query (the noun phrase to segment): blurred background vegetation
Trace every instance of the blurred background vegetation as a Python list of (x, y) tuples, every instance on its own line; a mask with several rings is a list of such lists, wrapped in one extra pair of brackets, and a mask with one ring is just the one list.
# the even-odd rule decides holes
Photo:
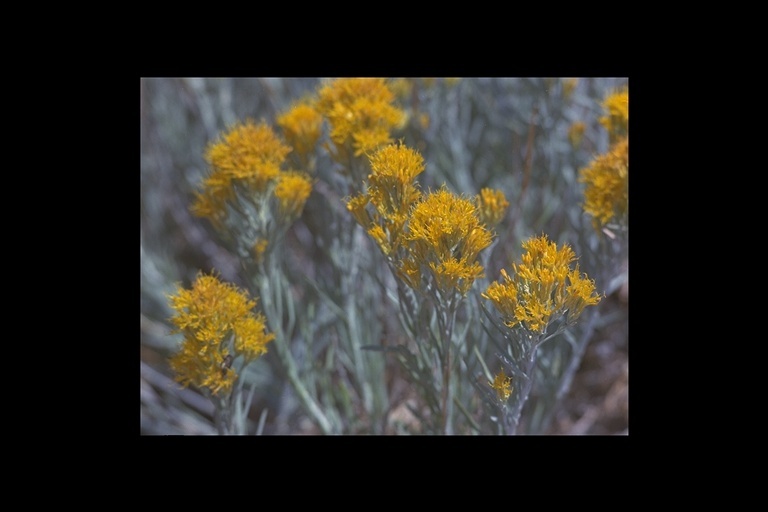
[[(487, 263), (486, 278), (494, 279), (520, 257), (522, 240), (544, 232), (557, 243), (570, 243), (581, 258), (584, 242), (575, 226), (584, 226), (583, 185), (577, 182), (578, 171), (609, 147), (608, 135), (598, 120), (604, 113), (600, 103), (609, 94), (627, 86), (626, 78), (472, 78), (450, 79), (392, 79), (398, 105), (409, 113), (408, 125), (393, 135), (423, 154), (427, 168), (419, 179), (423, 190), (436, 189), (444, 182), (455, 192), (474, 196), (484, 186), (502, 190), (511, 204), (506, 217), (496, 230), (499, 236)], [(275, 118), (298, 99), (315, 93), (324, 80), (317, 78), (148, 78), (140, 80), (141, 172), (141, 302), (140, 308), (141, 358), (140, 362), (141, 434), (214, 434), (212, 404), (193, 388), (180, 388), (170, 371), (167, 358), (178, 349), (179, 338), (169, 334), (171, 313), (166, 297), (178, 284), (189, 286), (198, 271), (217, 270), (222, 280), (247, 288), (237, 256), (229, 251), (208, 221), (192, 216), (189, 207), (206, 171), (203, 151), (225, 128), (249, 118), (275, 125)], [(607, 295), (600, 305), (601, 315), (569, 391), (556, 408), (543, 434), (628, 434), (628, 288), (626, 278), (609, 282), (612, 277), (628, 275), (626, 257), (608, 272), (597, 272), (586, 257), (579, 263)], [(263, 434), (318, 434), (318, 430), (306, 416), (285, 380), (266, 359), (255, 362), (248, 378), (256, 384), (250, 418)], [(290, 228), (286, 241), (286, 266), (311, 275), (321, 282), (328, 267), (323, 265), (313, 235), (318, 219), (311, 197), (303, 216)], [(399, 433), (395, 423), (407, 423), (402, 405), (408, 398), (396, 365), (386, 365), (389, 406), (381, 424), (371, 425), (364, 418), (341, 433)], [(318, 184), (312, 194), (331, 194), (335, 175), (319, 149)], [(390, 335), (398, 328), (395, 320), (383, 327)], [(321, 302), (311, 302), (311, 307), (322, 309)]]

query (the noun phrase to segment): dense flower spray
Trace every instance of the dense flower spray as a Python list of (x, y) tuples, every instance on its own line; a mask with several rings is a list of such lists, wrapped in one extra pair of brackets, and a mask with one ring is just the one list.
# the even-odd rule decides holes
[(257, 302), (248, 297), (248, 293), (228, 283), (223, 283), (215, 276), (200, 273), (197, 277), (191, 289), (179, 288), (175, 294), (169, 296), (170, 305), (176, 314), (170, 319), (177, 331), (185, 336), (180, 351), (171, 357), (170, 364), (178, 381), (183, 385), (194, 385), (201, 388), (207, 388), (214, 395), (227, 394), (238, 377), (236, 367), (243, 367), (267, 351), (267, 345), (275, 336), (266, 332), (265, 319), (261, 314), (252, 312)]
[(491, 244), (493, 235), (489, 229), (501, 220), (509, 204), (502, 192), (486, 188), (477, 196), (471, 199), (457, 196), (444, 187), (425, 195), (420, 192), (416, 178), (424, 169), (423, 159), (418, 152), (402, 144), (390, 144), (381, 148), (369, 157), (371, 168), (365, 190), (347, 201), (347, 207), (359, 224), (363, 226), (385, 255), (400, 279), (413, 289), (419, 291), (436, 290), (446, 299), (454, 290), (465, 296), (475, 280), (485, 275), (477, 255)]
[(628, 129), (629, 107), (629, 99), (628, 90), (623, 90), (610, 95), (604, 100), (603, 105), (606, 115), (600, 118), (600, 122), (606, 129), (611, 137), (612, 141), (619, 137), (627, 135)]
[(280, 126), (287, 141), (298, 155), (305, 160), (310, 153), (314, 152), (317, 143), (322, 133), (322, 129), (323, 117), (312, 100), (302, 100), (292, 105), (288, 110), (277, 117), (276, 122)]
[(255, 124), (251, 119), (243, 123), (235, 125), (217, 140), (209, 145), (205, 153), (205, 158), (210, 167), (210, 174), (203, 181), (202, 192), (198, 192), (192, 209), (198, 216), (221, 219), (227, 216), (226, 203), (235, 200), (235, 187), (242, 187), (250, 193), (263, 193), (269, 183), (279, 175), (281, 166), (291, 148), (283, 143), (266, 123)]
[(347, 207), (357, 221), (377, 243), (384, 254), (390, 256), (397, 252), (403, 242), (405, 226), (410, 214), (411, 207), (418, 201), (421, 195), (416, 178), (424, 169), (423, 157), (416, 151), (401, 144), (389, 144), (374, 152), (369, 158), (372, 171), (368, 176), (367, 187), (365, 191), (351, 198), (347, 203)]
[(405, 113), (394, 105), (394, 96), (384, 79), (374, 78), (344, 78), (334, 80), (321, 88), (318, 94), (317, 108), (328, 121), (330, 128), (330, 138), (337, 150), (330, 153), (342, 162), (351, 155), (360, 156), (392, 141), (391, 136), (392, 130), (403, 122)]
[(625, 224), (627, 215), (629, 191), (628, 170), (629, 165), (628, 150), (628, 138), (625, 137), (618, 142), (606, 153), (597, 157), (585, 168), (580, 171), (579, 181), (586, 184), (584, 195), (584, 211), (593, 217), (594, 226), (598, 228), (612, 221), (621, 224)]
[(489, 188), (482, 188), (479, 195), (476, 198), (476, 202), (477, 212), (481, 222), (489, 228), (493, 228), (501, 222), (509, 206), (508, 202), (502, 191)]
[(482, 295), (491, 302), (500, 314), (505, 325), (510, 328), (520, 326), (530, 333), (544, 334), (552, 321), (560, 317), (566, 317), (568, 323), (574, 323), (586, 306), (598, 304), (600, 298), (595, 292), (594, 282), (580, 273), (578, 263), (573, 269), (569, 266), (577, 258), (568, 244), (558, 249), (555, 243), (549, 241), (545, 235), (529, 239), (523, 243), (524, 252), (521, 263), (512, 265), (513, 272), (511, 276), (502, 268), (501, 273), (501, 280), (492, 283)]
[(204, 156), (210, 167), (208, 176), (203, 180), (201, 190), (196, 192), (196, 199), (191, 209), (196, 215), (208, 218), (218, 230), (233, 240), (237, 246), (241, 256), (254, 258), (257, 262), (262, 261), (266, 253), (277, 246), (275, 242), (301, 214), (313, 187), (313, 181), (306, 173), (282, 169), (287, 155), (293, 150), (265, 123), (255, 124), (251, 119), (233, 126), (208, 146)]
[(480, 220), (473, 200), (460, 197), (443, 188), (429, 194), (413, 207), (408, 226), (408, 254), (402, 263), (401, 270), (406, 282), (414, 289), (429, 290), (433, 285), (445, 298), (456, 289), (461, 295), (465, 295), (475, 280), (484, 276), (483, 268), (478, 260), (479, 252), (491, 245), (492, 234)]

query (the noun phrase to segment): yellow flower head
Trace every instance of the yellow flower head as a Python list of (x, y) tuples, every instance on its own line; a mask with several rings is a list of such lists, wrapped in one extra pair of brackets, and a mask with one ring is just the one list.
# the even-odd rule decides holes
[[(411, 207), (421, 196), (416, 178), (425, 168), (423, 157), (418, 152), (400, 143), (385, 145), (369, 156), (371, 168), (365, 193), (355, 196), (348, 200), (347, 207), (356, 220), (369, 232), (386, 256), (398, 250), (400, 241)], [(370, 211), (366, 208), (370, 205)]]
[(323, 117), (310, 101), (305, 100), (295, 104), (286, 112), (277, 117), (277, 124), (282, 128), (285, 138), (297, 153), (303, 157), (314, 151), (315, 146), (321, 135)]
[(391, 142), (390, 133), (403, 120), (404, 112), (392, 105), (394, 97), (385, 80), (372, 78), (344, 78), (332, 81), (319, 90), (317, 107), (320, 113), (328, 120), (330, 127), (330, 138), (337, 147), (348, 145), (352, 147), (355, 157), (370, 152), (380, 146)]
[(603, 101), (603, 107), (607, 114), (606, 116), (600, 118), (600, 122), (612, 136), (617, 136), (626, 135), (628, 130), (628, 91), (624, 90), (610, 95)]
[(624, 222), (628, 207), (628, 138), (625, 137), (612, 146), (608, 152), (595, 158), (588, 167), (580, 171), (579, 182), (586, 183), (585, 192), (584, 212), (592, 216), (596, 229), (612, 220), (619, 222)]
[(248, 298), (248, 294), (231, 284), (221, 282), (216, 276), (199, 273), (191, 289), (178, 288), (177, 293), (169, 296), (170, 306), (176, 313), (170, 320), (178, 332), (184, 335), (181, 350), (170, 359), (170, 366), (176, 374), (176, 380), (185, 386), (190, 384), (207, 388), (215, 395), (224, 394), (230, 391), (238, 375), (231, 363), (237, 358), (242, 358), (243, 366), (266, 352), (266, 344), (274, 338), (274, 334), (267, 333), (263, 315), (252, 313), (257, 301)]
[(511, 377), (506, 376), (503, 367), (495, 376), (493, 382), (489, 382), (489, 384), (492, 388), (496, 390), (498, 398), (502, 401), (506, 401), (509, 397), (511, 393)]
[(232, 180), (242, 180), (249, 184), (254, 190), (263, 190), (267, 182), (276, 176), (280, 166), (291, 149), (280, 140), (269, 125), (263, 122), (257, 125), (252, 120), (248, 120), (244, 123), (235, 125), (216, 142), (209, 145), (205, 157), (212, 169), (214, 174), (221, 174), (223, 178), (228, 178)]
[(268, 125), (263, 123), (257, 125), (250, 120), (232, 127), (215, 142), (210, 144), (205, 153), (205, 158), (210, 167), (210, 174), (203, 182), (202, 192), (197, 194), (197, 199), (192, 208), (193, 212), (200, 216), (213, 217), (225, 214), (225, 203), (234, 198), (234, 185), (244, 186), (248, 190), (254, 192), (263, 192), (269, 182), (279, 174), (281, 165), (291, 149), (282, 142)]
[(502, 220), (509, 206), (509, 202), (506, 199), (502, 191), (488, 188), (482, 188), (480, 194), (476, 197), (479, 219), (489, 228), (493, 228)]
[(407, 213), (413, 203), (418, 200), (421, 194), (417, 187), (416, 178), (425, 168), (423, 157), (416, 151), (400, 144), (389, 144), (374, 153), (369, 159), (372, 171), (368, 177), (368, 193), (371, 202), (379, 214), (385, 218), (390, 219), (398, 215)]
[(475, 279), (483, 276), (483, 268), (477, 260), (479, 253), (492, 243), (492, 235), (478, 217), (475, 205), (473, 201), (454, 195), (443, 186), (440, 190), (430, 193), (413, 207), (408, 223), (408, 258), (412, 261), (411, 268), (416, 264), (422, 268), (421, 276), (432, 275), (439, 290), (445, 295), (455, 289), (465, 296)]
[(521, 263), (513, 266), (514, 273), (511, 277), (505, 270), (501, 269), (501, 280), (492, 283), (482, 295), (486, 299), (490, 300), (508, 327), (513, 328), (519, 325), (534, 333), (545, 333), (551, 321), (567, 313), (567, 322), (572, 323), (579, 317), (585, 306), (598, 304), (600, 297), (594, 294), (594, 282), (579, 273), (578, 265), (572, 270), (569, 265), (576, 259), (575, 253), (567, 244), (558, 250), (556, 243), (548, 241), (546, 235), (529, 239), (523, 243), (524, 253), (521, 258)]
[(290, 223), (301, 215), (304, 205), (312, 190), (312, 181), (307, 175), (297, 172), (282, 172), (278, 175), (276, 185), (274, 191), (275, 196), (279, 202), (279, 210), (280, 214), (286, 223)]

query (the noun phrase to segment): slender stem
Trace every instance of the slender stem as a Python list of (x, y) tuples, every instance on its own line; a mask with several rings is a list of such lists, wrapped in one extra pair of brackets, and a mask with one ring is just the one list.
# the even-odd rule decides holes
[(451, 354), (452, 338), (455, 321), (455, 293), (451, 298), (446, 312), (447, 316), (445, 324), (445, 329), (443, 343), (444, 348), (443, 353), (443, 381), (442, 398), (443, 402), (442, 406), (443, 418), (443, 435), (452, 435), (452, 399), (451, 370), (452, 366), (451, 361)]
[(263, 431), (268, 411), (268, 409), (264, 408), (266, 409), (263, 409), (259, 419), (259, 422), (257, 427), (256, 434), (257, 436), (261, 436), (263, 433)]
[(510, 435), (515, 435), (519, 424), (519, 420), (523, 407), (529, 396), (533, 385), (536, 360), (539, 343), (537, 341), (531, 344), (531, 350), (525, 370), (525, 379), (526, 381), (524, 387), (519, 394), (515, 406), (510, 415), (511, 425), (509, 432)]
[[(369, 375), (368, 368), (360, 349), (360, 336), (357, 310), (358, 306), (357, 297), (353, 292), (354, 287), (358, 282), (360, 271), (359, 251), (355, 247), (354, 241), (359, 231), (359, 225), (347, 222), (349, 236), (345, 241), (345, 253), (350, 256), (348, 271), (343, 275), (346, 279), (342, 288), (346, 293), (346, 301), (345, 306), (348, 324), (349, 341), (352, 349), (355, 367), (363, 375)], [(368, 381), (364, 378), (357, 378), (363, 393), (363, 402), (366, 410), (371, 412), (373, 399), (372, 390)]]
[(446, 357), (443, 362), (443, 378), (442, 401), (442, 407), (443, 423), (442, 427), (444, 435), (449, 435), (449, 415), (447, 410), (449, 397), (450, 379), (450, 352), (446, 352)]
[(230, 432), (230, 419), (228, 398), (217, 398), (219, 397), (213, 399), (215, 407), (214, 419), (215, 425), (219, 435), (228, 435)]
[(244, 435), (246, 430), (245, 419), (243, 409), (243, 405), (241, 401), (243, 381), (242, 377), (238, 377), (237, 381), (230, 400), (231, 407), (234, 411), (231, 417), (231, 430), (234, 435)]

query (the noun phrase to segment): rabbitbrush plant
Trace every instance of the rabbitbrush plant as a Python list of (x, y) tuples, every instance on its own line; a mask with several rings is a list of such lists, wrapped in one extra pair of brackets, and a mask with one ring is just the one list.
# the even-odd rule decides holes
[[(248, 434), (252, 433), (501, 435), (546, 433), (571, 385), (591, 339), (609, 319), (600, 313), (604, 299), (627, 282), (628, 218), (628, 88), (623, 80), (346, 78), (319, 80), (242, 80), (239, 97), (225, 80), (184, 79), (179, 82), (195, 103), (204, 129), (186, 138), (193, 141), (185, 180), (163, 182), (166, 191), (184, 190), (188, 200), (173, 216), (191, 249), (209, 255), (175, 265), (185, 272), (164, 281), (149, 277), (175, 264), (162, 261), (159, 241), (146, 242), (155, 226), (142, 224), (142, 300), (164, 314), (142, 312), (143, 325), (167, 324), (165, 337), (153, 338), (153, 349), (165, 353), (168, 375), (177, 382), (163, 389), (176, 411), (167, 425), (194, 425), (205, 433)], [(143, 383), (143, 425), (163, 407)], [(158, 205), (143, 161), (147, 213)], [(165, 82), (147, 79), (147, 88), (159, 88)], [(194, 398), (202, 394), (210, 407)]]

